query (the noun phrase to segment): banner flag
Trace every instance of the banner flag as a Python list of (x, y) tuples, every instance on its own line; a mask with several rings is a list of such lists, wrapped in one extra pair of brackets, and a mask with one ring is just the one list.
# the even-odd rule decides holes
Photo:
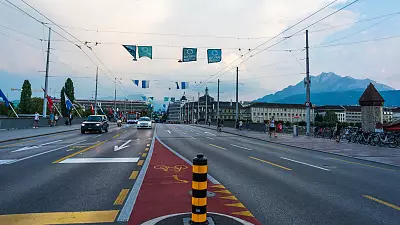
[(143, 57), (147, 57), (151, 59), (152, 59), (152, 46), (138, 46), (138, 52), (139, 58)]
[(142, 80), (142, 88), (149, 88), (149, 80)]
[(222, 53), (221, 49), (208, 49), (207, 52), (208, 63), (217, 63), (221, 61), (222, 57)]
[(154, 100), (154, 97), (148, 97), (149, 100)]
[(147, 100), (147, 97), (145, 96), (141, 96), (142, 100), (145, 101)]
[(181, 89), (188, 89), (189, 87), (189, 82), (181, 82)]
[(182, 62), (186, 62), (197, 61), (197, 48), (183, 48), (183, 51)]
[(0, 88), (0, 98), (2, 98), (4, 100), (6, 108), (7, 107), (9, 107), (9, 101), (5, 95)]
[(64, 92), (65, 100), (66, 108), (69, 113), (70, 111), (70, 110), (73, 106), (72, 102), (71, 101)]
[(169, 101), (169, 97), (164, 97), (164, 102), (168, 102)]
[(175, 97), (171, 97), (171, 102), (175, 102)]
[(91, 104), (91, 113), (94, 114), (95, 114), (95, 110), (94, 109), (93, 104)]
[(50, 96), (48, 95), (47, 94), (46, 99), (47, 97), (48, 107), (51, 113), (53, 110), (53, 108), (54, 104)]
[(163, 104), (163, 108), (166, 108), (166, 104)]
[(132, 55), (134, 59), (132, 60), (136, 61), (137, 60), (136, 55), (136, 46), (134, 45), (123, 45), (124, 48)]
[(176, 83), (176, 89), (180, 89), (179, 84), (178, 82), (174, 82)]
[(132, 80), (135, 85), (138, 86), (139, 84), (139, 80)]

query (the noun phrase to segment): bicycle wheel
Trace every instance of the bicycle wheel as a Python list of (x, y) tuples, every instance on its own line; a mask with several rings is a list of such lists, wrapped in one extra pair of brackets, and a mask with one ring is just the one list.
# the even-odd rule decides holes
[(390, 148), (394, 148), (397, 147), (398, 143), (396, 139), (392, 136), (388, 138), (388, 145)]

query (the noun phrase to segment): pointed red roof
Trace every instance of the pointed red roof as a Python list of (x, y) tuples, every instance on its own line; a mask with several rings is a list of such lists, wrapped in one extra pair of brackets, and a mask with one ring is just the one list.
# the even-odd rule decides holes
[(367, 88), (362, 95), (359, 100), (359, 104), (362, 106), (368, 106), (383, 105), (383, 104), (385, 101), (378, 91), (376, 89), (372, 83), (370, 83)]

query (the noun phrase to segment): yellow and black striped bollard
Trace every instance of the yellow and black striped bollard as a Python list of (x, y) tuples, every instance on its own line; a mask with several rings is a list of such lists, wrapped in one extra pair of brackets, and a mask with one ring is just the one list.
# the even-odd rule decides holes
[(207, 160), (202, 154), (198, 154), (193, 160), (193, 170), (192, 193), (192, 211), (191, 224), (206, 224), (207, 218), (206, 208), (207, 202), (207, 170), (208, 172)]

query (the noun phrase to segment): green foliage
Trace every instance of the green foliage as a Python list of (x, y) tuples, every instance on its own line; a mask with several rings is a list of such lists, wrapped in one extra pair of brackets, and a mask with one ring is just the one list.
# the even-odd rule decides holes
[(73, 82), (70, 78), (68, 78), (65, 83), (65, 93), (69, 99), (70, 99), (72, 103), (73, 102), (75, 101), (74, 91), (74, 87)]
[(84, 114), (80, 114), (84, 117), (89, 117), (87, 116), (92, 115), (92, 111), (90, 107), (86, 108), (86, 110), (82, 113)]
[(4, 116), (8, 115), (8, 108), (4, 105), (6, 104), (0, 104), (0, 115), (6, 115)]
[(286, 121), (284, 124), (284, 125), (289, 127), (292, 126), (291, 122), (290, 121)]
[(301, 121), (297, 124), (300, 126), (306, 126), (306, 122), (305, 121)]
[(322, 122), (324, 118), (323, 117), (323, 116), (318, 113), (317, 113), (315, 117), (315, 122)]
[(65, 103), (65, 98), (64, 94), (65, 92), (65, 88), (64, 86), (61, 90), (60, 98), (61, 110), (61, 114), (65, 117), (69, 116), (68, 115)]
[(38, 97), (35, 97), (31, 99), (31, 107), (30, 107), (32, 111), (31, 113), (39, 112), (37, 113), (42, 114), (43, 110), (43, 99)]
[(24, 81), (21, 92), (20, 101), (18, 108), (19, 108), (20, 113), (25, 114), (27, 114), (34, 113), (34, 109), (31, 106), (31, 98), (32, 94), (31, 85), (29, 81), (30, 80), (24, 80)]
[(323, 121), (326, 122), (336, 122), (338, 121), (337, 116), (334, 111), (326, 111), (326, 113), (324, 117), (323, 116)]

